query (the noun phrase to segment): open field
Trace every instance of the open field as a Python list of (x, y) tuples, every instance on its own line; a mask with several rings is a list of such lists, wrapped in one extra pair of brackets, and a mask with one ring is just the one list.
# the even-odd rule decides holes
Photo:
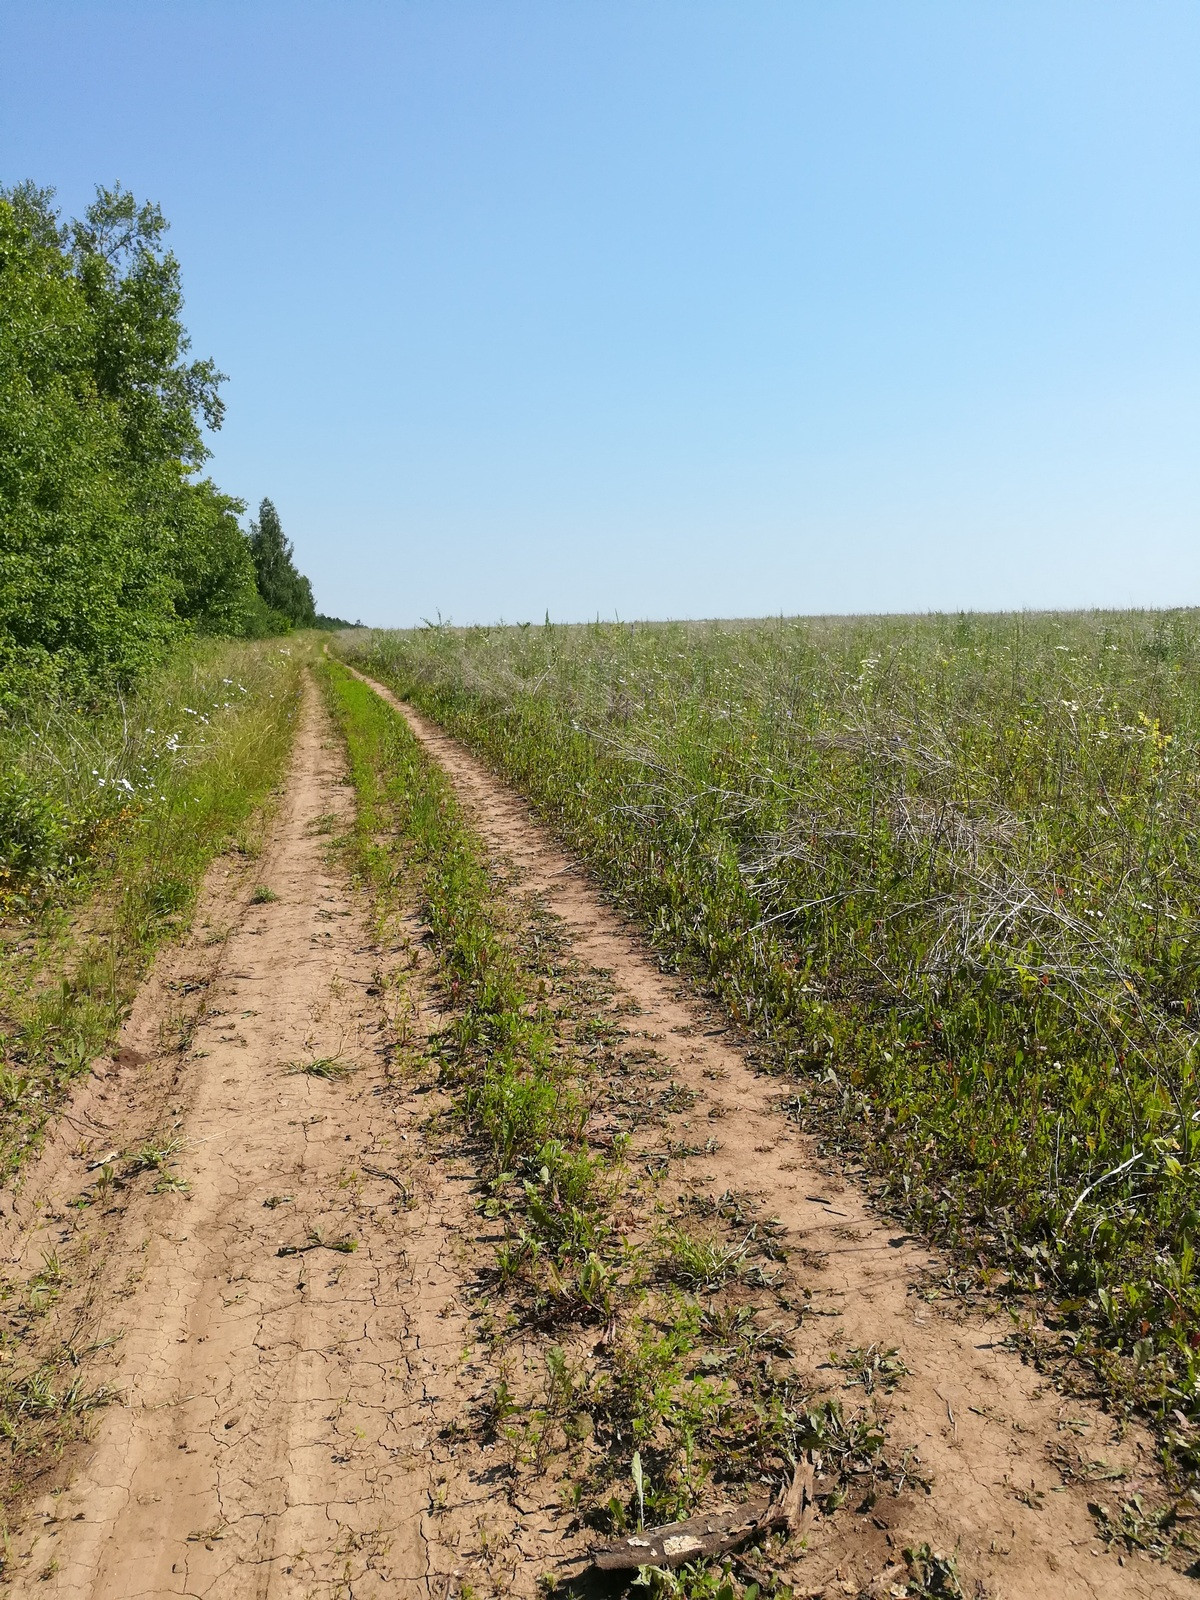
[[(979, 1242), (975, 1263), (896, 1228), (867, 1192), (901, 1167), (854, 1138), (900, 1076), (851, 1079), (846, 1040), (913, 1025), (863, 985), (824, 995), (831, 1035), (818, 1064), (783, 1022), (783, 988), (756, 1002), (748, 983), (797, 933), (739, 855), (723, 880), (718, 833), (771, 763), (737, 725), (745, 766), (690, 768), (694, 847), (659, 842), (688, 791), (630, 702), (594, 726), (535, 678), (508, 718), (463, 690), (462, 640), (445, 633), (401, 641), (420, 661), (421, 683), (389, 652), (387, 674), (469, 731), (501, 730), (535, 760), (577, 809), (553, 819), (582, 846), (572, 855), (513, 789), (433, 719), (335, 661), (262, 650), (260, 711), (232, 702), (221, 749), (256, 727), (242, 758), (212, 769), (211, 824), (144, 869), (147, 884), (184, 865), (194, 904), (157, 931), (154, 970), (129, 1004), (147, 943), (109, 1003), (105, 1053), (51, 1084), (60, 1104), (4, 1195), (6, 1534), (0, 1570), (12, 1594), (433, 1597), (654, 1594), (688, 1600), (898, 1595), (1103, 1600), (1184, 1594), (1195, 1546), (1186, 1397), (1165, 1426), (1147, 1371), (1167, 1356), (1093, 1342), (1051, 1382), (1023, 1355), (1059, 1336), (1034, 1315), (1052, 1309), (1053, 1277), (1016, 1281)], [(597, 1574), (594, 1549), (733, 1502), (768, 1520), (742, 1545), (674, 1570)], [(46, 942), (117, 898), (125, 860), (117, 849), (22, 911)], [(711, 884), (759, 896), (756, 968), (709, 944), (721, 921), (687, 902), (693, 860), (708, 861)], [(588, 880), (586, 854), (644, 921), (646, 907), (615, 874), (625, 849), (660, 899), (655, 948)], [(1095, 1351), (1136, 1378), (1156, 1432), (1094, 1382)], [(917, 1211), (933, 1185), (933, 1165), (910, 1158), (912, 1211), (953, 1246), (959, 1212)], [(604, 858), (586, 830), (603, 796), (624, 842)], [(932, 1056), (902, 1058), (924, 1117)], [(601, 633), (560, 631), (580, 675)], [(773, 832), (779, 877), (803, 857), (780, 821)], [(248, 825), (250, 798), (274, 772), (274, 800)], [(501, 636), (509, 672), (534, 633)], [(1161, 719), (1153, 746), (1175, 752)], [(131, 850), (140, 820), (120, 822)]]
[(1200, 1308), (1194, 1259), (1200, 1219), (1196, 980), (1200, 952), (1195, 853), (1199, 792), (1200, 675), (1195, 614), (1118, 614), (481, 629), (346, 636), (344, 649), (512, 779), (649, 932), (665, 958), (698, 975), (757, 1041), (761, 1062), (779, 1075), (794, 1120), (865, 1164), (873, 1193), (956, 1254), (964, 1285), (1003, 1291), (1040, 1352), (1069, 1357), (1096, 1377), (1115, 1405), (1137, 1404), (1160, 1419), (1166, 1463), (1181, 1483), (1193, 1474)]
[[(963, 1317), (946, 1291), (947, 1266), (875, 1217), (854, 1184), (814, 1161), (811, 1141), (781, 1112), (772, 1079), (756, 1074), (729, 1026), (666, 973), (507, 787), (435, 725), (394, 699), (416, 741), (362, 689), (334, 678), (361, 803), (362, 869), (385, 907), (410, 884), (447, 970), (457, 1016), (430, 1044), (481, 1176), (482, 1215), (500, 1222), (472, 1322), (505, 1386), (453, 1429), (455, 1440), (506, 1440), (507, 1499), (557, 1521), (562, 1564), (579, 1562), (581, 1535), (632, 1524), (686, 1514), (785, 1480), (797, 1458), (815, 1466), (816, 1518), (801, 1538), (761, 1540), (724, 1570), (709, 1564), (645, 1577), (651, 1592), (688, 1600), (749, 1595), (997, 1595), (1174, 1593), (1182, 1580), (1159, 1560), (1190, 1561), (1190, 1505), (1178, 1517), (1154, 1472), (1150, 1440), (1086, 1399), (1059, 1396), (1005, 1344), (1010, 1322), (996, 1306)], [(503, 1578), (494, 1561), (478, 1593), (523, 1593), (533, 1574), (519, 1563)], [(575, 1581), (568, 1565), (558, 1595), (626, 1592)]]
[(1200, 549), (1196, 116), (1200, 5), (655, 4), (75, 4), (66, 28), (48, 5), (7, 7), (0, 189), (0, 1600), (1200, 1600)]

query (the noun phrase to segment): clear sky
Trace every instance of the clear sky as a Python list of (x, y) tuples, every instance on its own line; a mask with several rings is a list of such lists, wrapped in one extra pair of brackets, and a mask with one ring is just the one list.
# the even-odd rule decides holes
[(385, 625), (443, 614), (455, 621), (728, 615), (833, 611), (1200, 603), (1200, 5), (1190, 0), (442, 0), (306, 4), (303, 0), (1, 0), (0, 180), (54, 184), (67, 213), (83, 209), (96, 182), (119, 181), (163, 205), (182, 264), (195, 347), (228, 371), (228, 417), (210, 468), (221, 486), (253, 503), (271, 495), (324, 610)]

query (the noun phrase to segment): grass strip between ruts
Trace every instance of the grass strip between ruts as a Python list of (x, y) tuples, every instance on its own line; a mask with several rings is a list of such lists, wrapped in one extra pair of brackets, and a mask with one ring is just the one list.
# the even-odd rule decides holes
[[(479, 1413), (454, 1425), (508, 1443), (510, 1475), (559, 1479), (559, 1494), (588, 1524), (609, 1532), (690, 1514), (713, 1496), (782, 1482), (804, 1450), (814, 1453), (824, 1509), (834, 1515), (850, 1482), (873, 1497), (921, 1479), (914, 1459), (889, 1464), (879, 1402), (816, 1398), (795, 1370), (785, 1324), (803, 1314), (804, 1295), (785, 1265), (787, 1252), (768, 1218), (752, 1223), (744, 1196), (664, 1198), (665, 1158), (638, 1170), (627, 1134), (617, 1134), (604, 1152), (589, 1143), (589, 1128), (617, 1104), (619, 1028), (536, 905), (498, 882), (484, 846), (461, 813), (449, 778), (424, 752), (400, 715), (335, 661), (321, 665), (330, 704), (346, 742), (358, 813), (350, 846), (357, 872), (373, 895), (382, 931), (415, 906), (430, 931), (454, 1015), (417, 1069), (434, 1062), (474, 1155), (481, 1213), (504, 1222), (504, 1241), (496, 1246), (491, 1295), (476, 1307), (477, 1325), (502, 1362), (506, 1344), (540, 1350), (542, 1374), (532, 1389), (517, 1375), (499, 1382)], [(749, 1594), (727, 1567), (647, 1576), (653, 1593), (694, 1597)], [(793, 1593), (781, 1574), (764, 1593)]]

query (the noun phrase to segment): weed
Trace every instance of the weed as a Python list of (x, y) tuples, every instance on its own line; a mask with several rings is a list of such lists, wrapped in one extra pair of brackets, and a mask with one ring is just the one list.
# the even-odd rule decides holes
[(903, 1554), (908, 1571), (907, 1594), (918, 1600), (962, 1600), (963, 1593), (959, 1579), (955, 1557), (935, 1553), (926, 1542), (915, 1547), (905, 1548)]
[(640, 1568), (633, 1584), (634, 1589), (645, 1589), (653, 1600), (759, 1600), (761, 1586), (754, 1581), (744, 1587), (730, 1572), (728, 1565), (715, 1569), (699, 1564), (691, 1564), (674, 1571), (651, 1567)]
[(830, 1360), (848, 1374), (848, 1382), (859, 1384), (870, 1394), (877, 1389), (885, 1393), (891, 1393), (908, 1374), (909, 1370), (897, 1350), (872, 1344), (866, 1347), (853, 1347), (839, 1354), (831, 1353)]
[(746, 1264), (746, 1243), (726, 1244), (714, 1238), (697, 1239), (680, 1230), (669, 1230), (664, 1239), (664, 1270), (671, 1279), (687, 1288), (708, 1294), (720, 1288), (731, 1279), (739, 1276)]
[(702, 1315), (700, 1325), (702, 1335), (719, 1345), (738, 1347), (751, 1354), (763, 1355), (768, 1354), (790, 1359), (795, 1353), (790, 1337), (778, 1327), (763, 1328), (759, 1324), (759, 1310), (752, 1305), (735, 1305), (721, 1307), (709, 1306)]
[(341, 1081), (351, 1076), (355, 1070), (353, 1066), (336, 1057), (321, 1057), (309, 1061), (288, 1063), (287, 1072), (293, 1075), (305, 1075), (329, 1081)]
[(809, 1410), (795, 1421), (793, 1436), (797, 1454), (800, 1449), (811, 1450), (826, 1470), (849, 1471), (862, 1467), (870, 1468), (878, 1461), (884, 1442), (884, 1434), (876, 1419), (869, 1413), (846, 1414), (838, 1401), (828, 1400), (816, 1409)]
[(127, 1153), (125, 1175), (132, 1176), (144, 1171), (151, 1170), (162, 1172), (171, 1162), (173, 1158), (186, 1142), (179, 1136), (169, 1136), (160, 1140), (150, 1140), (134, 1151)]
[(260, 884), (255, 887), (250, 897), (250, 905), (260, 905), (276, 902), (279, 898), (278, 894), (266, 886)]
[(65, 1345), (57, 1354), (20, 1376), (5, 1377), (0, 1383), (0, 1437), (8, 1443), (14, 1472), (40, 1459), (49, 1450), (58, 1448), (71, 1438), (78, 1437), (87, 1415), (114, 1402), (119, 1396), (106, 1384), (89, 1389), (79, 1368), (83, 1354)]
[(186, 1194), (190, 1193), (191, 1187), (190, 1181), (178, 1174), (164, 1172), (151, 1188), (151, 1193), (179, 1193)]
[(503, 1425), (521, 1409), (512, 1394), (507, 1379), (502, 1377), (496, 1385), (481, 1410), (481, 1418), (485, 1441), (493, 1441), (500, 1435)]
[(1163, 1558), (1171, 1548), (1177, 1515), (1173, 1506), (1168, 1505), (1148, 1511), (1140, 1494), (1136, 1494), (1121, 1502), (1114, 1511), (1096, 1502), (1089, 1503), (1089, 1510), (1096, 1521), (1099, 1535), (1107, 1545), (1121, 1545), (1127, 1551), (1143, 1550)]
[(195, 1542), (204, 1543), (207, 1547), (211, 1548), (213, 1544), (222, 1540), (225, 1535), (226, 1524), (219, 1521), (208, 1528), (194, 1531), (188, 1535), (188, 1542)]
[(635, 1451), (631, 1461), (630, 1472), (638, 1502), (638, 1516), (637, 1527), (639, 1531), (644, 1528), (645, 1522), (644, 1477), (640, 1453)]
[(49, 1251), (44, 1254), (42, 1268), (29, 1279), (23, 1295), (23, 1307), (32, 1316), (39, 1316), (48, 1311), (58, 1297), (64, 1280), (64, 1271), (56, 1251)]
[(319, 1229), (310, 1229), (304, 1244), (279, 1246), (276, 1253), (280, 1258), (304, 1254), (317, 1249), (327, 1249), (339, 1253), (349, 1254), (357, 1251), (359, 1241), (351, 1235), (344, 1235), (334, 1239), (327, 1239)]
[(145, 894), (146, 911), (153, 917), (166, 920), (182, 910), (191, 902), (194, 887), (190, 882), (167, 875), (148, 888)]

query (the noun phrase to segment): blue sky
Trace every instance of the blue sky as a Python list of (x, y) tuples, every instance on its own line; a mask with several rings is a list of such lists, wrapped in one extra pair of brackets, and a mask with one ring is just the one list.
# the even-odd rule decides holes
[(118, 180), (164, 206), (183, 267), (194, 346), (229, 372), (227, 425), (214, 441), (213, 476), (249, 502), (272, 496), (325, 610), (374, 622), (668, 616), (1200, 602), (1200, 7), (1187, 3), (1031, 0), (423, 0), (412, 2), (9, 3), (0, 8), (0, 180), (54, 184), (68, 213), (84, 207), (96, 182)]

